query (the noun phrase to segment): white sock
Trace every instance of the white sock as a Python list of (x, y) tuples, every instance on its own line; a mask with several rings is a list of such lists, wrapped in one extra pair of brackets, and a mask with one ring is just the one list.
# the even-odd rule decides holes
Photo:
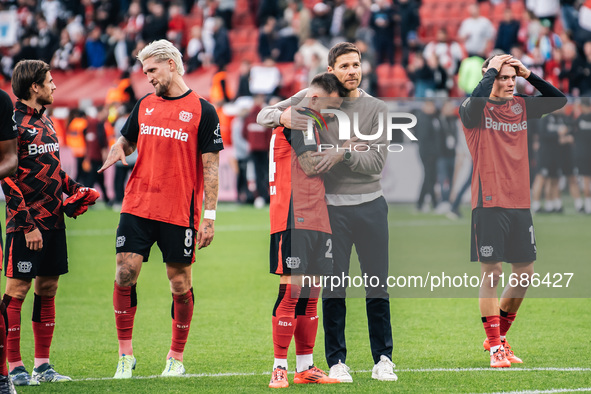
[(533, 201), (532, 204), (532, 209), (534, 212), (539, 210), (541, 207), (541, 202), (539, 201)]
[(585, 198), (584, 205), (586, 214), (587, 213), (591, 213), (591, 198)]
[(274, 361), (273, 369), (274, 369), (280, 366), (281, 367), (287, 370), (288, 366), (287, 361), (287, 359), (281, 359), (275, 358)]
[(296, 355), (296, 372), (301, 372), (309, 369), (313, 364), (313, 354), (308, 354), (306, 355)]
[(555, 199), (554, 202), (554, 207), (557, 211), (558, 210), (562, 208), (562, 200), (560, 199)]
[(553, 210), (553, 201), (546, 200), (544, 203), (544, 207), (545, 211), (549, 212)]
[(494, 346), (490, 348), (490, 355), (493, 355), (498, 349), (499, 351), (500, 345), (496, 345), (498, 346)]
[(574, 200), (574, 204), (575, 208), (577, 211), (581, 210), (582, 207), (583, 209), (583, 202), (582, 198), (578, 198)]

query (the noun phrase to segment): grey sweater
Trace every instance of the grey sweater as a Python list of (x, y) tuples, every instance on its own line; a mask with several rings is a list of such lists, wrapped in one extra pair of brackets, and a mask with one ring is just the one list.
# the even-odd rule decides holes
[[(348, 200), (353, 204), (368, 201), (361, 195), (381, 195), (381, 189), (380, 180), (383, 167), (386, 161), (387, 151), (386, 123), (385, 116), (387, 109), (385, 103), (360, 90), (360, 98), (345, 99), (340, 109), (349, 116), (351, 128), (349, 132), (349, 138), (355, 135), (353, 131), (354, 123), (354, 113), (358, 114), (359, 133), (366, 135), (376, 134), (379, 126), (379, 117), (383, 116), (383, 133), (377, 140), (366, 141), (370, 144), (370, 150), (366, 152), (352, 150), (351, 159), (346, 163), (342, 162), (335, 165), (324, 177), (326, 195), (358, 195)], [(291, 98), (261, 109), (257, 117), (257, 122), (261, 125), (269, 127), (276, 127), (280, 125), (279, 120), (283, 111), (291, 106), (296, 106), (305, 96), (308, 89), (304, 89)], [(320, 133), (321, 144), (329, 144), (335, 146), (340, 146), (346, 141), (338, 139), (338, 122), (336, 117), (325, 116), (328, 128), (328, 133)]]

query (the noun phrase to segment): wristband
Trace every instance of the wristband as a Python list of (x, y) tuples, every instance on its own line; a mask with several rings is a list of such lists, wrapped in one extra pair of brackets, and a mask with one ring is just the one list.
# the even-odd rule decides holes
[(214, 210), (205, 210), (204, 213), (204, 219), (216, 220), (216, 211)]

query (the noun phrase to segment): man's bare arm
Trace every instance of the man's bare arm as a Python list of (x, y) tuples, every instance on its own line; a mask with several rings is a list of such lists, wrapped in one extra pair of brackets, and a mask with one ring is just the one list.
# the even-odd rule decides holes
[[(219, 162), (219, 152), (210, 152), (202, 154), (204, 187), (204, 200), (203, 209), (215, 211), (217, 206), (219, 182), (218, 174)], [(214, 235), (214, 220), (204, 218), (201, 222), (197, 236), (198, 249), (206, 247), (212, 242)]]
[(97, 172), (101, 173), (114, 164), (118, 161), (121, 160), (122, 163), (127, 166), (126, 157), (134, 152), (136, 148), (136, 143), (130, 141), (125, 138), (122, 135), (112, 147), (102, 167)]
[(8, 176), (12, 176), (16, 173), (18, 166), (17, 143), (17, 139), (15, 138), (10, 140), (0, 141), (0, 180)]
[(306, 151), (298, 156), (298, 161), (306, 176), (311, 177), (321, 173), (314, 168), (319, 164), (323, 157), (317, 156), (313, 156), (314, 151)]

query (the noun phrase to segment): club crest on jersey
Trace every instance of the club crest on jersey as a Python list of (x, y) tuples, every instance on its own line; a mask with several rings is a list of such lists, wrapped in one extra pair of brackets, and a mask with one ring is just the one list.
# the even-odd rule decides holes
[(181, 111), (179, 114), (179, 119), (184, 122), (188, 122), (192, 119), (193, 115), (192, 113), (185, 111)]
[(150, 109), (146, 108), (145, 115), (152, 115), (152, 113), (154, 110), (154, 108)]
[(32, 263), (29, 261), (19, 261), (17, 264), (17, 268), (20, 273), (28, 273), (30, 272), (32, 267)]
[(512, 112), (517, 115), (522, 113), (523, 112), (523, 108), (522, 108), (521, 104), (518, 103), (512, 106), (511, 107)]
[(299, 257), (287, 257), (286, 260), (286, 264), (288, 268), (292, 269), (296, 269), (300, 267), (301, 261)]
[(493, 246), (481, 246), (480, 249), (480, 253), (482, 257), (491, 257), (493, 252)]

